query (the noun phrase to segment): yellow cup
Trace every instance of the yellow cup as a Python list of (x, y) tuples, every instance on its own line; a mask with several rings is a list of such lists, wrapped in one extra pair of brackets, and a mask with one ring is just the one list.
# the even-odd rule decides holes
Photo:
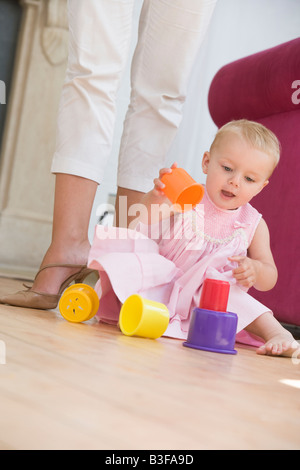
[(119, 321), (120, 327), (123, 334), (129, 336), (138, 336), (147, 338), (156, 339), (163, 335), (166, 330), (169, 323), (169, 313), (167, 308), (164, 304), (142, 298), (140, 295), (136, 294), (127, 298), (121, 309)]
[(77, 323), (83, 322), (91, 319), (97, 313), (99, 306), (99, 299), (97, 294), (94, 289), (90, 286), (86, 284), (82, 284), (78, 283), (71, 286), (65, 290), (59, 302), (59, 309), (61, 314), (67, 321)]

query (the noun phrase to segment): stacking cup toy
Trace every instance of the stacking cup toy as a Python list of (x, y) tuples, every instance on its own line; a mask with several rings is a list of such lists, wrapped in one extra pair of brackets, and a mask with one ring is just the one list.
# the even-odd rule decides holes
[(71, 286), (66, 289), (63, 294), (59, 302), (59, 309), (61, 314), (66, 320), (70, 322), (77, 323), (83, 322), (91, 319), (97, 313), (99, 306), (99, 299), (97, 294), (94, 289), (90, 286), (86, 284), (82, 284), (78, 283)]
[(226, 354), (236, 354), (237, 352), (234, 348), (237, 326), (238, 317), (235, 313), (227, 312), (217, 312), (212, 310), (208, 310), (200, 308), (195, 308), (192, 313), (187, 341), (183, 343), (184, 346), (196, 349)]
[(159, 338), (166, 330), (169, 323), (169, 313), (167, 307), (163, 304), (157, 302), (144, 299), (140, 295), (136, 294), (127, 298), (122, 307), (120, 312), (119, 323), (122, 333), (128, 336), (136, 336), (154, 339)]
[(161, 181), (166, 185), (163, 189), (166, 196), (173, 204), (177, 204), (179, 206), (179, 210), (184, 211), (185, 209), (185, 205), (188, 205), (188, 208), (194, 207), (196, 205), (201, 201), (204, 194), (204, 190), (203, 186), (195, 181), (184, 169), (180, 168), (174, 168), (171, 173), (165, 174), (161, 177)]
[(200, 308), (223, 312), (227, 312), (227, 306), (230, 286), (229, 282), (213, 279), (205, 279), (203, 284), (200, 302)]

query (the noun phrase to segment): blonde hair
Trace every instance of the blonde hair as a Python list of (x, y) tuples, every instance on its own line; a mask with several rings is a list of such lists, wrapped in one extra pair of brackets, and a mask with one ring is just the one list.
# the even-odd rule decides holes
[(274, 171), (279, 162), (280, 156), (280, 142), (274, 133), (261, 124), (244, 119), (240, 120), (234, 120), (227, 123), (219, 129), (211, 146), (210, 151), (219, 144), (221, 138), (229, 133), (233, 133), (243, 138), (254, 148), (260, 150), (274, 158), (274, 166), (272, 172)]

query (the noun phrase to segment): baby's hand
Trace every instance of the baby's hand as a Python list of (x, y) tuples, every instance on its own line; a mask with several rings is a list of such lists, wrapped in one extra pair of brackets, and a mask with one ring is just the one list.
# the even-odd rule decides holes
[(252, 259), (246, 256), (235, 256), (227, 258), (231, 261), (234, 261), (238, 263), (238, 267), (232, 270), (233, 275), (239, 284), (247, 288), (252, 287), (256, 283), (258, 275), (259, 270), (260, 262)]
[(165, 193), (164, 193), (163, 189), (165, 186), (165, 185), (161, 180), (162, 176), (165, 174), (171, 173), (173, 168), (177, 168), (177, 164), (176, 162), (172, 164), (171, 168), (164, 168), (159, 171), (159, 178), (155, 178), (153, 182), (154, 182), (153, 195), (156, 197), (165, 197)]

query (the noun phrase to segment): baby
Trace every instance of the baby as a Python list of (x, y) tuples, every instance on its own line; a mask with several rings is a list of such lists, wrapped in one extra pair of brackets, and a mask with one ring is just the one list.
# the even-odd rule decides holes
[[(267, 224), (249, 202), (255, 196), (269, 183), (269, 179), (279, 160), (280, 149), (276, 136), (262, 125), (246, 120), (229, 122), (218, 131), (209, 151), (205, 152), (202, 161), (202, 168), (206, 177), (205, 194), (200, 205), (193, 210), (193, 232), (197, 242), (191, 250), (192, 240), (187, 241), (175, 236), (180, 226), (192, 223), (190, 217), (160, 208), (170, 207), (163, 191), (164, 185), (160, 178), (176, 167), (176, 162), (172, 167), (160, 170), (159, 177), (154, 180), (154, 188), (144, 196), (142, 202), (148, 211), (142, 211), (130, 228), (146, 238), (149, 233), (149, 226), (161, 226), (161, 219), (169, 218), (173, 220), (173, 235), (167, 240), (161, 230), (156, 242), (158, 248), (148, 245), (143, 254), (128, 244), (129, 252), (126, 259), (130, 287), (126, 288), (126, 281), (123, 270), (118, 271), (108, 267), (107, 258), (108, 252), (124, 251), (124, 240), (121, 251), (118, 247), (120, 240), (115, 240), (114, 248), (105, 249), (101, 239), (101, 252), (97, 252), (97, 241), (96, 237), (91, 251), (90, 266), (106, 272), (109, 285), (121, 303), (131, 293), (139, 293), (165, 303), (170, 310), (170, 323), (166, 335), (186, 339), (190, 315), (193, 308), (199, 306), (202, 285), (205, 278), (214, 277), (226, 280), (231, 283), (228, 310), (237, 313), (239, 318), (238, 332), (244, 330), (250, 334), (263, 339), (264, 344), (257, 349), (257, 354), (280, 355), (291, 356), (299, 349), (299, 345), (292, 336), (274, 317), (271, 311), (248, 294), (247, 290), (253, 286), (258, 290), (265, 291), (272, 289), (277, 282), (277, 271), (270, 247), (270, 238)], [(139, 257), (141, 283), (135, 282), (130, 275), (132, 271), (130, 252), (134, 264)], [(118, 253), (118, 263), (122, 264), (122, 253)], [(152, 258), (145, 258), (149, 251), (153, 250)], [(104, 267), (102, 251), (107, 260)], [(204, 223), (201, 209), (204, 205)], [(156, 275), (151, 277), (151, 262), (152, 270)]]

